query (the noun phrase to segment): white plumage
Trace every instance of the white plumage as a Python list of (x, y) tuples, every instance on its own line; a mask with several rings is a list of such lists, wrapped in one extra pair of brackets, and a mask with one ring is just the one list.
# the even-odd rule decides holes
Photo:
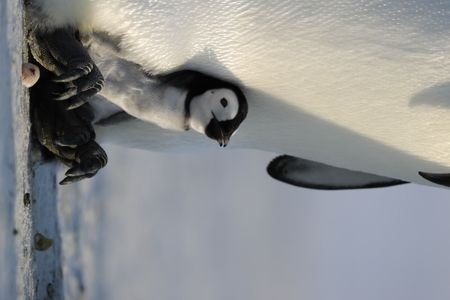
[[(101, 43), (94, 39), (90, 49), (90, 53), (104, 77), (105, 81), (105, 85), (101, 92), (91, 100), (97, 115), (97, 120), (102, 119), (118, 111), (123, 110), (133, 116), (142, 120), (156, 124), (161, 127), (174, 130), (184, 130), (184, 101), (187, 92), (173, 87), (163, 86), (154, 80), (144, 74), (139, 66), (117, 57), (116, 53), (110, 52), (105, 53), (105, 49)], [(103, 107), (111, 103), (116, 105), (117, 109), (109, 108), (107, 110)]]
[[(430, 184), (417, 175), (417, 171), (450, 172), (450, 119), (448, 99), (450, 94), (450, 62), (447, 56), (450, 49), (450, 6), (438, 0), (390, 1), (302, 1), (260, 1), (168, 0), (164, 1), (98, 0), (92, 2), (92, 25), (95, 30), (105, 30), (122, 38), (123, 55), (150, 70), (166, 72), (178, 68), (193, 68), (213, 74), (225, 79), (237, 80), (243, 83), (249, 102), (249, 115), (230, 145), (236, 147), (254, 148), (293, 155), (338, 166), (416, 182)], [(202, 144), (214, 144), (192, 133), (179, 134), (142, 123), (99, 130), (101, 138), (138, 147), (161, 150), (197, 147)]]
[[(103, 75), (105, 82), (103, 89), (91, 101), (96, 113), (96, 119), (100, 120), (121, 109), (130, 115), (163, 128), (179, 131), (184, 131), (191, 128), (202, 134), (206, 134), (208, 125), (214, 119), (218, 122), (236, 120), (239, 111), (247, 109), (240, 106), (238, 98), (233, 90), (223, 87), (209, 87), (205, 81), (201, 81), (203, 87), (208, 89), (196, 95), (190, 89), (193, 84), (195, 74), (189, 73), (182, 78), (178, 75), (171, 74), (184, 83), (175, 84), (164, 80), (164, 75), (158, 76), (145, 73), (141, 66), (120, 57), (121, 51), (111, 41), (94, 34), (91, 39), (90, 43), (86, 46), (90, 55)], [(105, 107), (111, 102), (115, 107)]]
[(34, 16), (31, 20), (33, 21), (34, 25), (44, 28), (51, 29), (70, 25), (75, 26), (83, 30), (90, 30), (93, 22), (94, 10), (91, 4), (94, 3), (90, 0), (30, 0), (29, 9)]

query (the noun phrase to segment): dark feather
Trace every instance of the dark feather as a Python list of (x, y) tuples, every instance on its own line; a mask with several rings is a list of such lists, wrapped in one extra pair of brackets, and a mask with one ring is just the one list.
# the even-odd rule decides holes
[(267, 168), (269, 175), (276, 179), (289, 184), (301, 187), (322, 190), (333, 190), (356, 189), (371, 188), (386, 187), (408, 183), (401, 180), (389, 178), (362, 172), (349, 170), (291, 156), (286, 155), (282, 155), (271, 161)]

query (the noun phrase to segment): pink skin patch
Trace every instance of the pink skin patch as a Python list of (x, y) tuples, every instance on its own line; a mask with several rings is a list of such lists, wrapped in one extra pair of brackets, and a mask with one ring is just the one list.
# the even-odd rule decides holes
[(38, 80), (40, 76), (40, 72), (39, 67), (33, 64), (29, 63), (24, 63), (22, 66), (22, 83), (25, 87), (29, 88), (33, 86)]

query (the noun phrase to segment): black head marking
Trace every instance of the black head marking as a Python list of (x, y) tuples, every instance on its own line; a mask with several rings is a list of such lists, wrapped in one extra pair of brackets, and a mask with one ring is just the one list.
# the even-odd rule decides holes
[[(205, 92), (212, 89), (219, 89), (224, 88), (232, 90), (235, 93), (238, 100), (239, 107), (238, 112), (234, 119), (227, 122), (226, 126), (231, 133), (235, 131), (246, 117), (248, 112), (248, 104), (245, 96), (239, 87), (229, 82), (224, 81), (197, 71), (189, 70), (181, 70), (165, 75), (160, 75), (156, 77), (160, 82), (180, 88), (188, 90), (185, 103), (185, 130), (189, 129), (190, 105), (193, 98), (204, 93)], [(220, 122), (221, 124), (226, 122)], [(223, 105), (222, 100), (221, 103)]]

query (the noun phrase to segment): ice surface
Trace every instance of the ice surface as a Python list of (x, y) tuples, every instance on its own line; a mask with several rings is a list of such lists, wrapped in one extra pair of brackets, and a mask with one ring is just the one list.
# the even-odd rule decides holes
[[(0, 6), (0, 128), (0, 239), (0, 299), (42, 299), (47, 298), (60, 299), (62, 291), (60, 243), (56, 208), (55, 179), (55, 165), (36, 163), (36, 154), (30, 154), (30, 143), (29, 101), (21, 83), (23, 34), (22, 27), (22, 1), (1, 1)], [(35, 238), (38, 234), (52, 240), (49, 248), (40, 247)]]
[(16, 172), (14, 162), (14, 157), (15, 149), (13, 140), (12, 105), (11, 101), (15, 93), (13, 88), (18, 86), (12, 75), (12, 57), (14, 56), (10, 51), (17, 45), (17, 41), (10, 34), (8, 23), (15, 6), (3, 1), (0, 4), (0, 79), (0, 107), (0, 172), (1, 176), (0, 185), (0, 265), (2, 269), (0, 273), (0, 299), (14, 299), (16, 294), (16, 267), (15, 238), (13, 231), (15, 227), (14, 220), (14, 209), (16, 178)]
[(107, 147), (111, 162), (95, 179), (81, 183), (79, 192), (72, 194), (73, 190), (61, 189), (65, 205), (76, 207), (66, 218), (80, 217), (71, 227), (76, 234), (68, 236), (73, 242), (75, 235), (82, 245), (71, 249), (71, 257), (78, 257), (86, 299), (196, 299), (230, 299), (245, 300), (283, 299), (330, 300), (343, 299), (394, 300), (403, 299), (420, 300), (424, 299), (447, 300), (450, 296), (448, 281), (450, 274), (450, 206), (448, 191), (415, 185), (371, 191), (321, 192), (300, 189), (272, 180), (264, 171), (266, 164), (273, 158), (272, 154), (250, 151), (215, 151), (211, 153), (174, 155), (112, 147)]

